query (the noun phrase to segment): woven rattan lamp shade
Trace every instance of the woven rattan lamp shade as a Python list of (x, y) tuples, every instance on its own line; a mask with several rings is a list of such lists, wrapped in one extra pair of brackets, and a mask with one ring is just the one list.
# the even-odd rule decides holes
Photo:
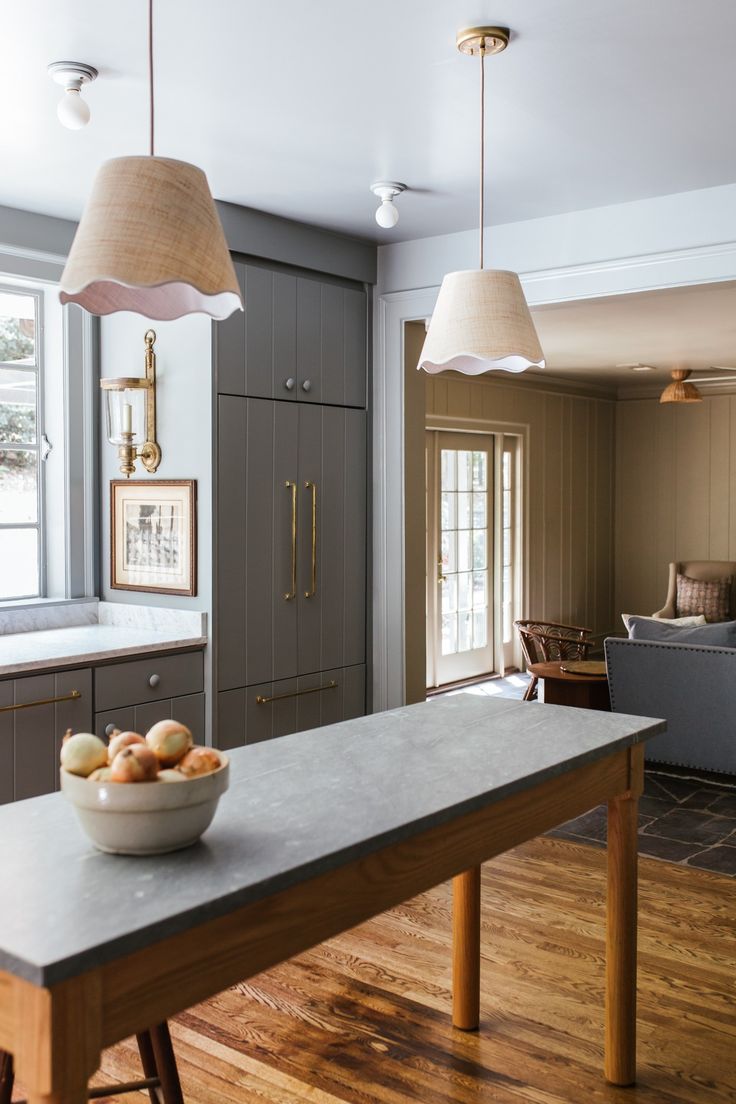
[(432, 375), (449, 369), (474, 376), (495, 369), (519, 373), (531, 367), (545, 367), (545, 360), (518, 275), (509, 271), (485, 269), (450, 273), (444, 277), (423, 347), (418, 366)]
[(695, 403), (703, 401), (702, 396), (695, 385), (685, 381), (691, 375), (691, 370), (677, 369), (671, 371), (672, 381), (665, 389), (660, 396), (660, 403), (676, 402), (681, 403)]
[(242, 307), (241, 293), (215, 205), (203, 170), (185, 162), (148, 155), (113, 159), (101, 165), (75, 237), (61, 280), (60, 301), (77, 303), (96, 316), (121, 311), (134, 311), (156, 320), (171, 320), (197, 311), (221, 320)]

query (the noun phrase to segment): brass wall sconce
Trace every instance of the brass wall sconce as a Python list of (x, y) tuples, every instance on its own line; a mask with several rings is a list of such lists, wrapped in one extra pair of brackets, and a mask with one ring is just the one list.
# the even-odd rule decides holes
[(153, 347), (156, 339), (155, 331), (150, 329), (144, 334), (145, 350), (145, 376), (100, 380), (100, 387), (105, 392), (106, 400), (107, 435), (110, 443), (117, 446), (120, 460), (120, 472), (129, 478), (135, 471), (135, 462), (138, 458), (149, 473), (154, 473), (161, 463), (161, 450), (156, 440), (155, 391), (156, 358)]

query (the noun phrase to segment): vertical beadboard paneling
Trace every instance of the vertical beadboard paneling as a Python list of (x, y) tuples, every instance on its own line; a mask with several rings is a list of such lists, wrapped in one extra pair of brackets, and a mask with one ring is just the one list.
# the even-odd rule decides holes
[(426, 408), (428, 416), (455, 417), (461, 430), (464, 418), (528, 426), (527, 452), (523, 459), (529, 473), (527, 501), (529, 566), (527, 616), (586, 625), (601, 634), (613, 628), (613, 544), (615, 403), (609, 400), (581, 397), (546, 389), (450, 376), (426, 378)]
[(656, 399), (620, 402), (617, 409), (616, 502), (616, 611), (649, 614), (662, 606), (666, 595), (668, 562), (686, 559), (736, 559), (736, 512), (732, 505), (736, 491), (736, 457), (730, 443), (736, 431), (736, 395), (706, 396), (701, 404), (660, 405)]

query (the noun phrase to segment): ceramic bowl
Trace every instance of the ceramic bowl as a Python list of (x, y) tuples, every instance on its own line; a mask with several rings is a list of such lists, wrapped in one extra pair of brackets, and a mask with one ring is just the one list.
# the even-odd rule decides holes
[(184, 848), (196, 842), (212, 822), (220, 796), (229, 788), (229, 760), (221, 754), (222, 766), (212, 773), (178, 782), (119, 783), (97, 782), (61, 770), (61, 789), (74, 806), (83, 829), (97, 849), (112, 854), (137, 855), (160, 854)]

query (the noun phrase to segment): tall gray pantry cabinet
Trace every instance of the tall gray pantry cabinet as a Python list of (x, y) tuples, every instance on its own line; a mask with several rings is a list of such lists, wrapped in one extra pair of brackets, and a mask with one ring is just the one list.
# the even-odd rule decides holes
[(249, 261), (235, 261), (246, 310), (214, 326), (214, 360), (216, 368), (216, 513), (213, 537), (216, 569), (214, 678), (216, 693), (215, 744), (226, 749), (361, 715), (365, 712), (367, 444), (366, 411), (367, 349), (367, 297), (362, 285)]

